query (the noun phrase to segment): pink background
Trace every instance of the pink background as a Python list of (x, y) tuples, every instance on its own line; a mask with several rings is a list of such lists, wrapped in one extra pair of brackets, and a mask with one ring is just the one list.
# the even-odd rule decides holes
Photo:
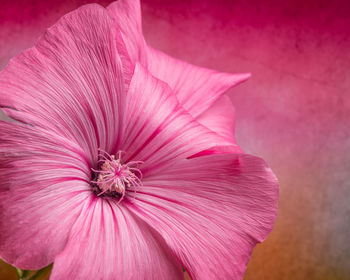
[[(263, 157), (275, 172), (280, 182), (280, 199), (279, 216), (274, 230), (266, 241), (256, 247), (246, 273), (246, 280), (264, 279), (317, 280), (350, 279), (350, 86), (350, 1), (320, 1), (214, 0), (146, 0), (142, 2), (144, 33), (149, 44), (174, 56), (202, 66), (230, 72), (251, 72), (253, 76), (249, 81), (231, 90), (229, 94), (236, 107), (236, 135), (238, 142), (246, 152)], [(0, 0), (0, 70), (4, 67), (10, 58), (33, 44), (39, 35), (65, 13), (89, 1), (76, 0), (72, 1), (30, 1)], [(17, 279), (13, 269), (0, 262), (0, 279)], [(96, 1), (106, 6), (110, 1)]]

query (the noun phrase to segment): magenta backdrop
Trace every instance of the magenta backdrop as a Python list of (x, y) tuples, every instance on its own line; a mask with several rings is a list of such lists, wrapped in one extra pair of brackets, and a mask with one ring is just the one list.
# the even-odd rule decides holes
[[(275, 172), (280, 182), (280, 199), (279, 216), (274, 230), (267, 240), (255, 249), (246, 274), (245, 280), (266, 279), (314, 280), (341, 279), (350, 279), (350, 50), (350, 1), (280, 1), (254, 0), (250, 1), (198, 0), (146, 0), (142, 2), (144, 33), (149, 44), (174, 56), (199, 65), (230, 72), (251, 72), (254, 76), (247, 82), (228, 92), (236, 107), (236, 133), (238, 142), (246, 152), (261, 156), (266, 160)], [(89, 1), (78, 0), (70, 1), (30, 1), (0, 0), (0, 70), (4, 67), (10, 58), (33, 44), (39, 35), (65, 13)], [(16, 279), (13, 269), (0, 264), (0, 279)], [(111, 1), (95, 1), (105, 5)]]

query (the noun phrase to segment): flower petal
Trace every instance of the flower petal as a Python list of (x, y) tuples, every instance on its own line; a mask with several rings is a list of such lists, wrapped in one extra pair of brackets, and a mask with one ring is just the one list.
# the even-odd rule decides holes
[(146, 67), (147, 62), (146, 45), (142, 32), (141, 12), (140, 1), (138, 0), (120, 0), (112, 3), (107, 7), (107, 10), (115, 22), (117, 28), (120, 32), (128, 53), (131, 61), (134, 65), (139, 62)]
[(134, 160), (143, 161), (142, 170), (154, 171), (159, 167), (164, 168), (168, 165), (173, 164), (173, 161), (180, 158), (186, 158), (196, 154), (204, 150), (209, 150), (213, 147), (219, 146), (223, 146), (230, 150), (236, 149), (232, 142), (224, 139), (200, 124), (183, 109), (167, 84), (155, 78), (145, 69), (139, 64), (137, 64), (135, 70), (129, 89), (124, 107), (124, 116), (123, 123), (124, 131), (121, 137), (121, 144), (118, 149), (126, 152), (125, 161)]
[(157, 233), (153, 231), (150, 227), (120, 204), (112, 200), (104, 200), (93, 196), (85, 203), (85, 207), (75, 224), (71, 233), (69, 241), (63, 252), (56, 258), (50, 279), (94, 279), (98, 280), (127, 279), (167, 279), (172, 280), (179, 279), (183, 279), (183, 273), (180, 265), (172, 255), (162, 239)]
[(41, 37), (35, 46), (11, 60), (8, 66), (0, 75), (0, 107), (4, 107), (8, 115), (22, 122), (49, 129), (80, 144), (84, 150), (89, 151), (90, 157), (97, 157), (97, 148), (110, 149), (117, 141), (119, 125), (120, 101), (124, 92), (123, 70), (116, 46), (116, 33), (113, 21), (106, 10), (99, 5), (91, 4), (82, 7), (64, 16)]
[(197, 121), (211, 130), (215, 132), (221, 136), (235, 143), (234, 133), (235, 115), (235, 110), (231, 101), (229, 97), (225, 95), (221, 97), (207, 110), (197, 117)]
[(39, 128), (12, 122), (0, 121), (0, 257), (10, 264), (23, 269), (38, 269), (51, 263), (56, 255), (64, 248), (70, 230), (81, 209), (80, 205), (89, 193), (89, 180), (90, 172), (84, 152), (75, 144), (58, 136), (46, 133)]
[(148, 69), (153, 75), (163, 81), (167, 82), (174, 91), (179, 101), (192, 116), (197, 117), (206, 110), (225, 92), (230, 88), (246, 80), (250, 77), (250, 74), (235, 74), (223, 73), (193, 65), (183, 61), (173, 58), (158, 50), (148, 47)]
[(250, 74), (237, 74), (221, 73), (211, 70), (193, 65), (171, 57), (162, 52), (147, 46), (142, 33), (141, 10), (139, 0), (121, 0), (111, 3), (107, 8), (111, 16), (115, 21), (116, 29), (120, 30), (132, 63), (140, 62), (145, 67), (156, 77), (170, 85), (182, 105), (195, 117), (199, 115), (207, 109), (226, 91), (230, 88), (244, 81), (250, 77)]
[(277, 214), (278, 184), (273, 173), (266, 165), (264, 161), (256, 157), (244, 154), (228, 155), (221, 155), (205, 156), (184, 161), (165, 172), (144, 178), (144, 187), (138, 191), (134, 201), (127, 205), (130, 209), (160, 233), (174, 253), (180, 260), (193, 279), (242, 279), (252, 250), (256, 243), (263, 241), (272, 229)]

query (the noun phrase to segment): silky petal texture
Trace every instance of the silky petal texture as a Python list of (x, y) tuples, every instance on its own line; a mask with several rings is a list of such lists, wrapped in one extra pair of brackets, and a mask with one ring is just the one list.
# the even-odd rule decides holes
[(124, 96), (124, 84), (121, 60), (117, 53), (116, 42), (116, 32), (113, 21), (105, 9), (99, 5), (91, 4), (82, 7), (64, 16), (41, 37), (35, 46), (11, 60), (7, 67), (0, 75), (0, 104), (8, 115), (24, 123), (29, 123), (55, 132), (80, 144), (84, 150), (89, 152), (91, 162), (97, 158), (97, 147), (106, 150), (112, 149), (118, 140), (119, 122), (120, 106), (121, 100)]
[(144, 66), (156, 77), (170, 85), (180, 102), (184, 107), (192, 116), (196, 117), (202, 113), (207, 109), (226, 91), (230, 88), (244, 81), (250, 77), (250, 74), (236, 74), (222, 73), (193, 65), (171, 57), (162, 52), (149, 47), (145, 42), (142, 32), (141, 14), (140, 3), (138, 0), (120, 0), (109, 5), (107, 9), (115, 21), (116, 29), (121, 31), (128, 52), (131, 60), (134, 64), (138, 61)]
[(43, 129), (17, 123), (0, 121), (0, 257), (7, 262), (22, 269), (38, 269), (53, 262), (54, 258), (65, 246), (69, 232), (80, 212), (82, 203), (90, 192), (89, 180), (90, 172), (84, 152), (75, 144), (61, 137), (46, 133)]
[(234, 132), (235, 118), (235, 110), (233, 105), (229, 97), (225, 95), (221, 97), (208, 109), (199, 116), (198, 115), (197, 121), (211, 130), (215, 132), (226, 139), (235, 142)]
[(278, 184), (274, 175), (262, 159), (244, 154), (226, 155), (205, 156), (184, 161), (170, 168), (165, 172), (144, 178), (144, 186), (138, 192), (134, 202), (127, 205), (132, 211), (158, 231), (175, 254), (180, 260), (193, 279), (242, 279), (252, 250), (256, 243), (264, 240), (272, 229), (277, 214)]
[(250, 77), (250, 74), (235, 74), (223, 73), (199, 67), (171, 57), (162, 52), (149, 47), (148, 48), (148, 68), (151, 73), (158, 78), (168, 83), (175, 93), (180, 102), (184, 107), (192, 116), (197, 117), (206, 110), (225, 92), (230, 88), (246, 80)]
[(112, 3), (107, 7), (107, 10), (115, 22), (118, 31), (119, 29), (126, 47), (129, 58), (134, 66), (138, 62), (145, 66), (147, 65), (147, 61), (146, 44), (142, 33), (141, 12), (140, 1), (136, 0), (130, 1), (119, 0)]
[(224, 147), (229, 151), (234, 151), (236, 147), (231, 143), (197, 122), (188, 112), (183, 109), (167, 84), (153, 77), (147, 70), (137, 63), (127, 96), (124, 108), (124, 115), (123, 124), (124, 130), (121, 137), (121, 144), (117, 149), (125, 152), (125, 161), (136, 160), (145, 162), (140, 167), (143, 172), (160, 172), (161, 169), (165, 169), (168, 165), (173, 165), (175, 161), (192, 156), (204, 150), (208, 151), (219, 146)]
[(62, 253), (57, 256), (51, 275), (51, 280), (62, 279), (92, 279), (96, 280), (129, 279), (157, 279), (161, 280), (166, 279), (172, 280), (179, 279), (183, 279), (183, 273), (181, 267), (169, 250), (160, 236), (153, 230), (121, 204), (117, 204), (114, 200), (103, 200), (93, 196), (85, 203), (85, 207), (75, 224), (72, 230), (68, 244)]

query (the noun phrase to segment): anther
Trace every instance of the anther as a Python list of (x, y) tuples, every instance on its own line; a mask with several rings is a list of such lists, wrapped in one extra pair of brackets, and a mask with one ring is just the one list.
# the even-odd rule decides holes
[(115, 157), (115, 155), (110, 155), (106, 152), (100, 149), (99, 150), (99, 170), (93, 169), (92, 170), (94, 173), (94, 180), (90, 181), (93, 185), (93, 188), (97, 196), (110, 196), (119, 198), (119, 202), (123, 199), (127, 191), (136, 191), (142, 184), (141, 180), (142, 178), (142, 173), (138, 166), (143, 162), (137, 161), (130, 161), (125, 164), (122, 160), (122, 153), (120, 150)]

